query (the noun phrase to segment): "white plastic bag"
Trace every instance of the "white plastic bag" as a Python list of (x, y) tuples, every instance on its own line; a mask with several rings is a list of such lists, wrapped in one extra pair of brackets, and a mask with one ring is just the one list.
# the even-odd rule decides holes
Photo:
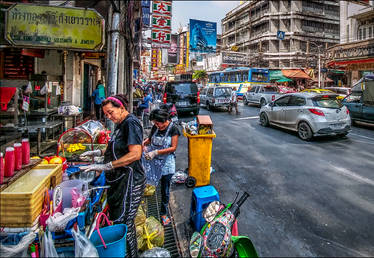
[(17, 245), (6, 245), (0, 244), (0, 257), (29, 257), (27, 253), (28, 249), (28, 247), (34, 240), (36, 236), (36, 234), (32, 232), (30, 232), (30, 233), (24, 236)]
[(54, 242), (50, 231), (49, 231), (44, 234), (43, 245), (43, 249), (44, 253), (40, 256), (43, 257), (47, 257), (45, 258), (52, 257), (58, 257), (58, 255), (54, 245)]
[(86, 236), (79, 231), (80, 232), (75, 231), (74, 228), (71, 230), (72, 234), (72, 235), (75, 241), (75, 257), (99, 257), (96, 247), (94, 246)]
[(54, 215), (49, 217), (46, 222), (48, 229), (52, 232), (60, 232), (64, 231), (68, 222), (78, 216), (78, 211), (79, 213), (80, 208), (65, 208), (63, 212), (63, 214), (59, 212), (55, 213)]
[(24, 94), (31, 94), (33, 91), (32, 85), (30, 81), (29, 81), (27, 86), (24, 92)]
[(149, 258), (156, 257), (171, 257), (170, 252), (164, 248), (156, 247), (149, 250), (147, 250), (140, 255), (140, 257), (151, 257)]
[(41, 95), (45, 95), (46, 94), (48, 90), (48, 86), (46, 82), (42, 88), (41, 87), (40, 93)]
[(171, 181), (171, 183), (178, 184), (184, 184), (188, 176), (188, 174), (187, 174), (183, 171), (176, 171), (176, 173), (172, 176)]

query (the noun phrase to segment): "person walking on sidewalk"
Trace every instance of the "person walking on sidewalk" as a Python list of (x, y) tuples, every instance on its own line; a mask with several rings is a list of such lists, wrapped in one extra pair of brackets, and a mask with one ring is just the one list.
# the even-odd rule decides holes
[[(135, 115), (129, 113), (127, 109), (128, 103), (127, 99), (124, 95), (121, 94), (112, 96), (103, 101), (102, 105), (105, 116), (116, 124), (116, 127), (107, 148), (104, 153), (104, 164), (94, 164), (86, 166), (82, 166), (80, 169), (86, 172), (91, 171), (105, 171), (106, 181), (110, 186), (107, 193), (107, 200), (109, 207), (109, 211), (110, 219), (116, 223), (127, 224), (127, 255), (130, 257), (138, 257), (138, 252), (135, 222), (135, 217), (143, 195), (145, 187), (145, 175), (141, 161), (142, 152), (143, 132), (142, 125)], [(95, 156), (102, 156), (102, 150), (95, 150), (82, 153), (80, 157)]]
[(238, 103), (237, 94), (236, 90), (237, 91), (236, 87), (234, 87), (231, 93), (230, 102), (229, 110), (228, 110), (230, 114), (231, 112), (233, 107), (235, 107), (236, 113), (238, 115), (241, 113), (238, 110)]
[(103, 117), (103, 112), (101, 108), (102, 101), (105, 99), (105, 90), (104, 85), (103, 85), (101, 80), (99, 80), (97, 84), (96, 88), (93, 93), (92, 96), (94, 99), (94, 105), (95, 109), (96, 119), (100, 121)]
[(147, 182), (153, 185), (157, 185), (160, 180), (161, 184), (161, 208), (160, 213), (163, 225), (165, 226), (170, 223), (168, 208), (170, 191), (171, 178), (175, 172), (175, 152), (177, 148), (180, 134), (178, 127), (174, 123), (169, 120), (169, 114), (165, 110), (159, 109), (154, 109), (150, 115), (150, 120), (154, 123), (149, 136), (143, 143), (144, 147), (145, 159), (143, 159), (143, 165), (145, 169), (147, 178)]

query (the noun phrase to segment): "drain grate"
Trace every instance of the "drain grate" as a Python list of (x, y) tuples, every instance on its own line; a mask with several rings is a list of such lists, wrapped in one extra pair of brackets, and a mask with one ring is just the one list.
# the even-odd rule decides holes
[[(167, 249), (170, 253), (172, 258), (173, 257), (180, 257), (181, 255), (180, 256), (178, 245), (176, 239), (176, 234), (173, 227), (174, 222), (172, 218), (169, 218), (173, 221), (170, 224), (164, 227), (165, 232), (164, 235), (164, 244), (163, 248)], [(154, 195), (146, 197), (147, 209), (147, 217), (149, 216), (153, 216), (160, 221), (159, 205), (161, 202), (161, 190), (159, 186), (158, 186), (156, 190)]]

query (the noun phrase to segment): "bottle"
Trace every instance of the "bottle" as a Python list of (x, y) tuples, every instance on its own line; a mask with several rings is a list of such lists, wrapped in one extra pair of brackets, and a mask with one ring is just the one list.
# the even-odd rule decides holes
[(22, 144), (20, 143), (15, 143), (14, 145), (15, 161), (15, 171), (18, 171), (22, 169)]
[(12, 147), (8, 147), (6, 148), (5, 159), (5, 165), (4, 176), (7, 177), (12, 177), (14, 173), (15, 159), (14, 148)]
[(25, 165), (29, 164), (30, 162), (30, 145), (29, 140), (28, 138), (24, 138), (23, 140), (22, 138), (22, 164)]

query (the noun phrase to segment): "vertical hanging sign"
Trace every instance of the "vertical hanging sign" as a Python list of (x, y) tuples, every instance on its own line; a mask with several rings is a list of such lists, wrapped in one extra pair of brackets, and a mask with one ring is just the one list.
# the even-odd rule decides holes
[(160, 0), (154, 0), (152, 6), (153, 11), (152, 12), (151, 27), (152, 25), (151, 39), (152, 37), (152, 45), (162, 48), (170, 48), (171, 38), (171, 28), (172, 6), (172, 1)]

